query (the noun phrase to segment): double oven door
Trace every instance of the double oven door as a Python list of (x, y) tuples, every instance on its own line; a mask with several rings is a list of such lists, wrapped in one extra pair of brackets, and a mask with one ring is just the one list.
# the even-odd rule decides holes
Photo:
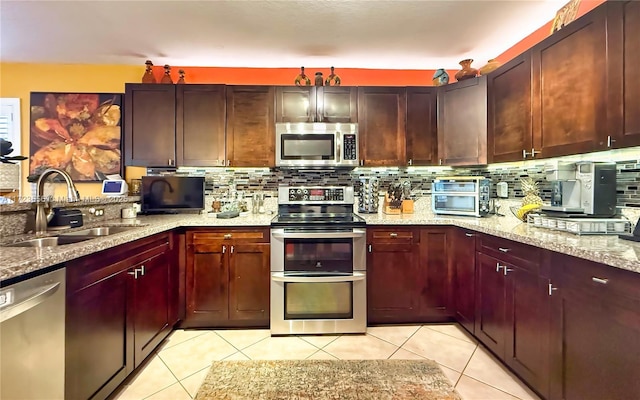
[(366, 332), (366, 230), (357, 228), (339, 229), (271, 229), (271, 290), (270, 319), (271, 331), (272, 335), (287, 334), (360, 333)]

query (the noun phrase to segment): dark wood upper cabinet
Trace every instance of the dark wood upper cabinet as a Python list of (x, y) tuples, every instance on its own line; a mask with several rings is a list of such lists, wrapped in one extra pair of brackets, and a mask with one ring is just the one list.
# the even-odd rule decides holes
[(438, 88), (438, 164), (445, 165), (481, 165), (487, 163), (487, 76), (482, 76), (443, 86)]
[(437, 89), (433, 87), (407, 87), (406, 108), (406, 152), (407, 164), (411, 166), (433, 165), (437, 163), (437, 95), (436, 97)]
[(124, 163), (128, 166), (176, 166), (176, 138), (175, 134), (176, 124), (175, 112), (176, 108), (176, 85), (170, 84), (125, 84)]
[(227, 86), (226, 90), (227, 110), (227, 124), (226, 128), (227, 138), (226, 151), (228, 160), (227, 165), (235, 167), (251, 166), (256, 167), (275, 167), (275, 86)]
[(397, 166), (406, 164), (405, 126), (406, 112), (406, 87), (358, 87), (358, 116), (360, 145), (361, 165), (368, 166)]
[(309, 122), (342, 123), (357, 122), (357, 87), (344, 87), (328, 86), (324, 87), (304, 86), (281, 86), (276, 88), (276, 122)]
[(640, 145), (640, 75), (637, 70), (640, 63), (640, 2), (636, 1), (607, 2), (608, 11), (607, 20), (608, 49), (609, 53), (608, 59), (609, 109), (610, 124), (608, 132), (607, 143), (609, 147), (616, 148), (635, 146)]
[(488, 130), (487, 145), (489, 162), (505, 162), (532, 158), (532, 117), (531, 56), (529, 52), (525, 52), (487, 75), (487, 96)]
[(607, 131), (607, 108), (606, 104), (608, 91), (607, 72), (607, 31), (606, 6), (601, 6), (568, 25), (532, 48), (533, 88), (533, 147), (544, 157), (549, 157), (590, 152), (607, 148), (606, 137), (602, 133)]
[(176, 117), (176, 144), (177, 166), (217, 166), (224, 165), (225, 155), (225, 130), (226, 108), (225, 85), (185, 85), (176, 85), (177, 92)]

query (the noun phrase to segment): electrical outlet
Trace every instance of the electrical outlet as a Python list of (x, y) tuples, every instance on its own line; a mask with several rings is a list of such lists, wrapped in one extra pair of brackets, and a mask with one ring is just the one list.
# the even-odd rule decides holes
[(96, 216), (103, 216), (104, 214), (104, 209), (98, 208), (90, 208), (89, 211), (92, 214)]

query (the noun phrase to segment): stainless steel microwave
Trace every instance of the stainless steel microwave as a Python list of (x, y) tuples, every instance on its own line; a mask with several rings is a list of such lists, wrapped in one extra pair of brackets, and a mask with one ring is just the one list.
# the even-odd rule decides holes
[(483, 177), (463, 176), (458, 177), (446, 177), (434, 179), (432, 186), (432, 209), (435, 214), (461, 215), (481, 217), (488, 214), (490, 207), (490, 186), (491, 180)]
[(358, 166), (359, 157), (358, 142), (358, 124), (354, 123), (276, 123), (276, 166), (294, 168), (337, 168), (344, 167), (353, 168)]

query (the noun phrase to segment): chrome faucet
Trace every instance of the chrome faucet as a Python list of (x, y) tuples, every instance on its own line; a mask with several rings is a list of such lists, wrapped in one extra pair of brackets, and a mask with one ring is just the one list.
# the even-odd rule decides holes
[(46, 232), (48, 223), (53, 216), (50, 206), (42, 197), (43, 196), (45, 180), (51, 175), (57, 173), (63, 177), (67, 186), (67, 196), (69, 202), (75, 202), (80, 201), (80, 196), (69, 174), (62, 170), (54, 168), (49, 168), (42, 172), (37, 182), (36, 201), (35, 232), (37, 234), (41, 234)]

